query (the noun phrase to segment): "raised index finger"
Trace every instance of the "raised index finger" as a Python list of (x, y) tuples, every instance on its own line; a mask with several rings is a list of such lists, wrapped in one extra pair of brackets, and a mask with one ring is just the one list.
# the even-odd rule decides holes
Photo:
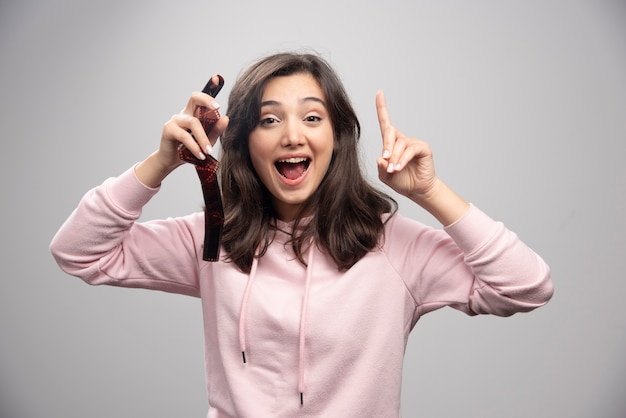
[(376, 95), (376, 107), (381, 134), (383, 142), (383, 157), (388, 158), (391, 152), (395, 138), (393, 134), (393, 129), (384, 94), (382, 90), (379, 90)]

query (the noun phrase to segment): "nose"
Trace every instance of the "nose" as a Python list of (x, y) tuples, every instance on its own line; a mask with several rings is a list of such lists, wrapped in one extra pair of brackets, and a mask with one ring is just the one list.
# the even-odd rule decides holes
[(282, 134), (281, 145), (285, 147), (293, 147), (302, 145), (304, 142), (304, 137), (301, 125), (293, 117), (284, 122), (284, 128)]

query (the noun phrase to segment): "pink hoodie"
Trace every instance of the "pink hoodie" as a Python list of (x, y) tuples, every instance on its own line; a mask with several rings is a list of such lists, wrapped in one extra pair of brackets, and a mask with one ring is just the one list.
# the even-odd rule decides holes
[(495, 222), (473, 206), (458, 222), (440, 231), (396, 214), (386, 225), (383, 247), (366, 255), (347, 272), (339, 273), (331, 258), (316, 246), (307, 253), (308, 268), (299, 263), (285, 243), (291, 225), (282, 223), (266, 254), (255, 262), (249, 275), (238, 270), (232, 263), (202, 261), (203, 213), (172, 219), (136, 223), (143, 207), (157, 191), (140, 184), (132, 169), (88, 192), (51, 242), (51, 250), (61, 269), (94, 285), (102, 284), (153, 289), (199, 297), (203, 307), (209, 417), (399, 417), (403, 357), (409, 333), (422, 315), (447, 305), (471, 315), (492, 314), (503, 316), (529, 311), (548, 302), (553, 292), (548, 265), (500, 223)]

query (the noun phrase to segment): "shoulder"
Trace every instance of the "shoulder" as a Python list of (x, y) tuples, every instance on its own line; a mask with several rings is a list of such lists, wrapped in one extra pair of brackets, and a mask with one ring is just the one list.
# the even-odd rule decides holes
[(394, 265), (398, 263), (404, 264), (411, 255), (428, 253), (438, 248), (446, 247), (452, 241), (449, 235), (442, 228), (435, 228), (419, 221), (400, 214), (393, 214), (395, 215), (382, 217), (385, 225), (383, 240), (380, 247)]
[(406, 216), (399, 213), (393, 214), (383, 214), (382, 219), (384, 226), (385, 236), (397, 237), (408, 236), (413, 237), (417, 234), (427, 231), (432, 231), (436, 229), (412, 218)]

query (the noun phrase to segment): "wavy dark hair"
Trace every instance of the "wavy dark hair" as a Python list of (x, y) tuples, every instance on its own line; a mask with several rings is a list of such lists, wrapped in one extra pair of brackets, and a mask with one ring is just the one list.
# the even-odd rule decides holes
[(333, 258), (340, 270), (347, 270), (368, 252), (377, 247), (384, 232), (383, 214), (397, 212), (397, 201), (367, 183), (359, 164), (358, 142), (361, 132), (360, 124), (342, 83), (336, 73), (323, 58), (311, 53), (279, 53), (260, 59), (239, 76), (230, 93), (228, 105), (229, 126), (221, 137), (222, 151), (220, 177), (225, 215), (225, 222), (222, 241), (228, 260), (235, 263), (242, 271), (249, 273), (254, 256), (263, 256), (271, 242), (276, 228), (276, 215), (272, 206), (269, 192), (256, 174), (251, 161), (248, 145), (249, 134), (260, 122), (260, 107), (264, 87), (269, 80), (276, 77), (305, 73), (314, 77), (324, 93), (334, 135), (334, 150), (328, 170), (317, 191), (308, 199), (294, 222), (292, 238), (289, 243), (300, 261), (306, 265), (303, 255), (312, 239)]

